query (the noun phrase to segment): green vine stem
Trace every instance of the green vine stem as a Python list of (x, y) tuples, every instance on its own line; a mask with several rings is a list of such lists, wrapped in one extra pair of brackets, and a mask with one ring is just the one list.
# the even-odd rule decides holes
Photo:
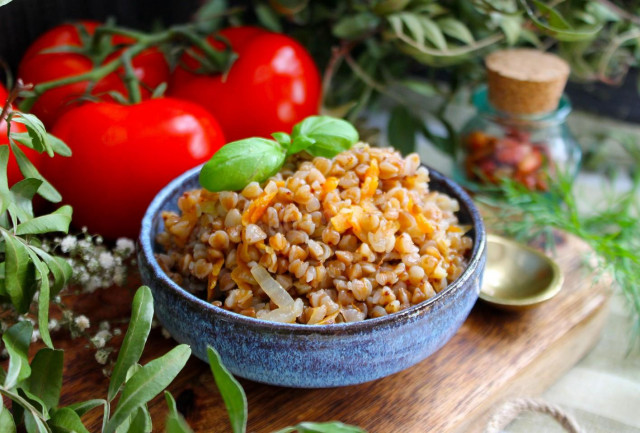
[(221, 70), (226, 71), (231, 63), (235, 58), (235, 54), (229, 51), (218, 51), (212, 48), (196, 31), (196, 24), (173, 27), (163, 31), (151, 34), (146, 34), (138, 31), (108, 26), (101, 26), (96, 29), (93, 44), (99, 44), (99, 40), (106, 35), (119, 35), (135, 39), (134, 43), (124, 48), (120, 56), (88, 72), (37, 84), (32, 89), (29, 94), (19, 105), (20, 110), (28, 112), (39, 97), (46, 92), (57, 87), (84, 81), (95, 82), (116, 71), (123, 66), (125, 70), (125, 84), (129, 93), (130, 102), (135, 103), (141, 101), (139, 83), (131, 64), (132, 59), (148, 48), (176, 41), (187, 41), (203, 51), (204, 55), (213, 65)]

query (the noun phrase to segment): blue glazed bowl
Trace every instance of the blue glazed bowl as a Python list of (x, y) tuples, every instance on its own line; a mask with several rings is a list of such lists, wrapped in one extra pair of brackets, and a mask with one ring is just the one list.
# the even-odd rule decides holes
[(142, 222), (138, 253), (139, 265), (143, 283), (151, 287), (154, 297), (156, 314), (162, 324), (178, 342), (189, 344), (197, 357), (206, 361), (206, 346), (210, 345), (216, 348), (228, 369), (235, 375), (258, 382), (281, 386), (311, 388), (343, 386), (361, 383), (384, 377), (407, 368), (421, 361), (443, 346), (456, 332), (467, 317), (479, 294), (486, 258), (486, 235), (480, 215), (469, 196), (457, 184), (430, 168), (430, 188), (446, 193), (459, 201), (461, 209), (457, 214), (461, 223), (472, 225), (473, 246), (468, 266), (461, 276), (444, 290), (429, 300), (388, 316), (358, 322), (327, 325), (310, 325), (274, 323), (240, 315), (214, 306), (182, 289), (163, 272), (154, 255), (159, 249), (155, 242), (156, 235), (163, 230), (162, 210), (177, 210), (177, 201), (184, 191), (200, 187), (198, 180), (199, 166), (177, 178), (162, 190), (151, 203)]

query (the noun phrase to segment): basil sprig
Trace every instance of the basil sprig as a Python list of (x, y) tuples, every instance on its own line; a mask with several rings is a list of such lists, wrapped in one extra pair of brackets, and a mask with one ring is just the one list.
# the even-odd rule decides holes
[(358, 133), (352, 124), (344, 120), (327, 116), (312, 116), (295, 125), (290, 135), (283, 132), (272, 133), (273, 140), (254, 137), (228, 143), (219, 150), (214, 155), (202, 168), (199, 179), (202, 186), (207, 189), (214, 192), (240, 190), (253, 181), (262, 182), (277, 173), (283, 165), (288, 156), (304, 151), (314, 156), (332, 157), (351, 148), (359, 139)]

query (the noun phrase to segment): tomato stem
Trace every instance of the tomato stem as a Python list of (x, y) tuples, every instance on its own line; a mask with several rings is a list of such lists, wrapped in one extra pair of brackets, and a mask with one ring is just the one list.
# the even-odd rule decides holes
[(128, 91), (129, 101), (134, 104), (141, 102), (142, 99), (140, 89), (140, 84), (132, 64), (132, 57), (130, 53), (125, 51), (121, 57), (123, 64), (125, 72), (124, 78), (124, 82)]

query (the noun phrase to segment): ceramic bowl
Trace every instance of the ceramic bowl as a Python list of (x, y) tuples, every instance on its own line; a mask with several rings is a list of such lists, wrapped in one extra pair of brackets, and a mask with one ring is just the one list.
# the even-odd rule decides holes
[(254, 381), (281, 386), (311, 388), (343, 386), (361, 383), (384, 377), (407, 368), (423, 360), (444, 345), (456, 332), (467, 317), (479, 294), (486, 258), (486, 234), (480, 215), (469, 196), (457, 184), (430, 168), (430, 187), (456, 198), (460, 204), (459, 219), (462, 224), (470, 224), (473, 244), (468, 266), (461, 276), (444, 290), (429, 300), (388, 316), (358, 322), (327, 325), (311, 325), (275, 323), (244, 316), (215, 307), (184, 290), (170, 279), (161, 269), (154, 255), (159, 249), (155, 242), (156, 235), (163, 230), (162, 210), (177, 210), (177, 200), (184, 191), (199, 188), (198, 175), (201, 167), (196, 167), (177, 178), (162, 190), (151, 203), (144, 217), (139, 241), (138, 256), (142, 281), (152, 289), (157, 317), (176, 341), (190, 345), (195, 356), (206, 361), (206, 348), (209, 344), (217, 349), (224, 363), (233, 374)]

